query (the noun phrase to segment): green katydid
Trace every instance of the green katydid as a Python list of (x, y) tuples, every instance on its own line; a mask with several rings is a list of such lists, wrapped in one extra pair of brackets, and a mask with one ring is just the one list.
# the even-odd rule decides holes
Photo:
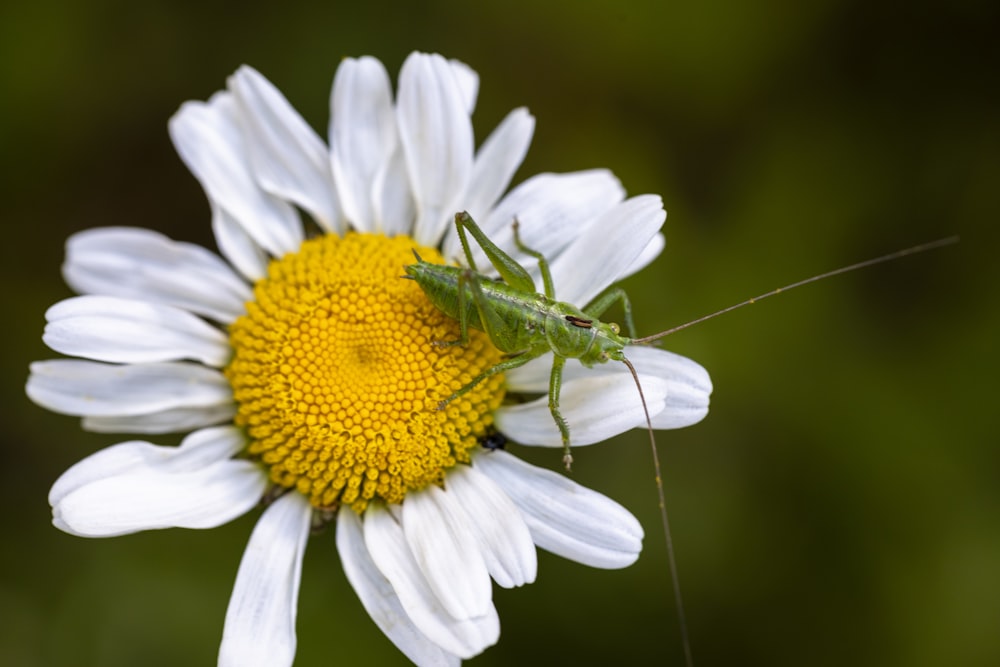
[[(483, 372), (441, 402), (440, 408), (465, 393), (490, 376), (515, 369), (549, 352), (554, 353), (548, 395), (549, 409), (562, 437), (564, 464), (569, 471), (572, 461), (569, 426), (558, 408), (562, 374), (567, 359), (576, 358), (586, 367), (610, 361), (623, 362), (634, 379), (645, 414), (651, 445), (662, 519), (666, 537), (668, 556), (687, 664), (692, 662), (666, 510), (660, 466), (648, 410), (636, 370), (624, 354), (627, 345), (644, 345), (711, 318), (800, 286), (836, 275), (956, 242), (955, 236), (916, 246), (814, 276), (779, 288), (662, 332), (639, 338), (635, 334), (631, 305), (625, 292), (619, 287), (611, 286), (582, 308), (555, 299), (553, 283), (546, 257), (522, 244), (517, 221), (513, 221), (514, 242), (519, 251), (537, 260), (545, 292), (540, 294), (527, 270), (490, 240), (467, 212), (461, 212), (455, 215), (456, 228), (468, 267), (430, 264), (414, 252), (418, 263), (405, 266), (406, 277), (414, 279), (436, 307), (460, 323), (460, 338), (453, 341), (438, 341), (437, 345), (458, 345), (467, 343), (469, 326), (485, 331), (495, 346), (507, 355), (505, 359)], [(479, 273), (465, 231), (473, 236), (503, 281), (494, 280)], [(601, 322), (598, 318), (618, 301), (623, 309), (627, 336), (621, 335), (618, 324)]]

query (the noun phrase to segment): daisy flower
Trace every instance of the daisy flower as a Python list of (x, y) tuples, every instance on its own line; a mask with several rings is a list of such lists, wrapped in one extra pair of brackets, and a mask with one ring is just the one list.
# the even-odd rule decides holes
[[(529, 145), (535, 122), (525, 109), (514, 109), (475, 151), (471, 120), (479, 79), (468, 66), (436, 55), (413, 53), (402, 66), (395, 99), (386, 69), (372, 57), (344, 60), (334, 76), (328, 144), (321, 139), (262, 74), (243, 66), (209, 102), (187, 102), (170, 121), (170, 134), (183, 161), (205, 188), (220, 255), (142, 228), (99, 228), (75, 234), (68, 242), (64, 278), (78, 294), (49, 308), (43, 341), (67, 358), (32, 363), (26, 391), (36, 404), (81, 418), (85, 430), (139, 434), (188, 433), (176, 448), (131, 439), (95, 453), (65, 471), (49, 492), (56, 527), (74, 535), (102, 537), (168, 527), (211, 528), (264, 505), (239, 567), (225, 620), (219, 665), (289, 665), (294, 660), (296, 607), (303, 555), (311, 528), (335, 520), (337, 549), (346, 575), (371, 619), (406, 656), (420, 665), (454, 665), (497, 642), (500, 628), (490, 580), (505, 588), (531, 583), (536, 577), (536, 546), (595, 568), (625, 568), (639, 557), (643, 530), (624, 507), (556, 472), (529, 465), (506, 451), (493, 451), (496, 431), (523, 445), (562, 447), (546, 398), (551, 357), (486, 380), (439, 411), (438, 403), (502, 358), (484, 333), (473, 330), (468, 346), (434, 345), (458, 337), (458, 323), (437, 310), (413, 281), (400, 279), (415, 250), (427, 261), (462, 259), (452, 222), (456, 211), (468, 210), (489, 236), (527, 266), (537, 266), (513, 247), (511, 224), (516, 215), (526, 244), (549, 256), (558, 298), (584, 304), (615, 281), (640, 269), (659, 255), (665, 214), (657, 196), (626, 198), (619, 182), (606, 170), (536, 175), (504, 194)], [(592, 444), (645, 423), (632, 378), (620, 363), (594, 368), (567, 366), (560, 399), (576, 446)], [(630, 348), (655, 428), (678, 428), (704, 418), (711, 386), (707, 373), (694, 362), (656, 348)], [(532, 395), (535, 400), (504, 401), (511, 394)]]

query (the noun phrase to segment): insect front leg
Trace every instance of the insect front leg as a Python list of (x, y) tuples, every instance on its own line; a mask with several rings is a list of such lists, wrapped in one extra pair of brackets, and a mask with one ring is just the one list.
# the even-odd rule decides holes
[(625, 326), (628, 337), (635, 338), (636, 336), (631, 304), (626, 292), (620, 287), (612, 286), (602, 292), (591, 301), (583, 310), (589, 316), (595, 319), (600, 319), (601, 315), (612, 305), (616, 302), (620, 302), (624, 312)]
[(551, 370), (548, 400), (548, 405), (553, 418), (561, 434), (564, 454), (563, 461), (567, 471), (571, 469), (573, 459), (570, 450), (570, 437), (569, 428), (559, 409), (559, 398), (561, 390), (562, 373), (567, 358), (557, 355), (553, 355), (553, 365)]
[(475, 377), (468, 383), (462, 387), (450, 396), (440, 401), (437, 407), (438, 410), (442, 410), (453, 401), (471, 390), (482, 381), (498, 373), (509, 371), (524, 365), (538, 356), (526, 352), (509, 358), (498, 363)]

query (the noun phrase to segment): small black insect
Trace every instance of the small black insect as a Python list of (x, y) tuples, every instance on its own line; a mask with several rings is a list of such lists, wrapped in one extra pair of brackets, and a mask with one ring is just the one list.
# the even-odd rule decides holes
[(490, 451), (500, 450), (504, 449), (508, 439), (505, 435), (497, 431), (492, 431), (480, 437), (478, 441), (481, 446)]

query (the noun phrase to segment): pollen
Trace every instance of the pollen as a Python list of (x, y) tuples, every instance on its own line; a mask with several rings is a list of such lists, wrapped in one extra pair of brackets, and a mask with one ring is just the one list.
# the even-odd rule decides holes
[(486, 433), (503, 398), (503, 374), (493, 375), (440, 410), (438, 404), (502, 358), (483, 332), (471, 330), (468, 344), (447, 346), (435, 344), (460, 338), (459, 324), (433, 306), (415, 281), (403, 279), (403, 266), (414, 263), (414, 249), (427, 261), (444, 263), (437, 250), (418, 246), (411, 238), (351, 233), (344, 237), (326, 235), (305, 241), (298, 251), (270, 263), (267, 276), (257, 282), (247, 313), (231, 325), (229, 337), (234, 356), (225, 371), (238, 406), (236, 421), (248, 434), (248, 454), (265, 465), (274, 484), (303, 493), (317, 509), (334, 509), (344, 504), (361, 513), (373, 499), (399, 504), (408, 492), (442, 484), (447, 469), (469, 461), (469, 452)]

